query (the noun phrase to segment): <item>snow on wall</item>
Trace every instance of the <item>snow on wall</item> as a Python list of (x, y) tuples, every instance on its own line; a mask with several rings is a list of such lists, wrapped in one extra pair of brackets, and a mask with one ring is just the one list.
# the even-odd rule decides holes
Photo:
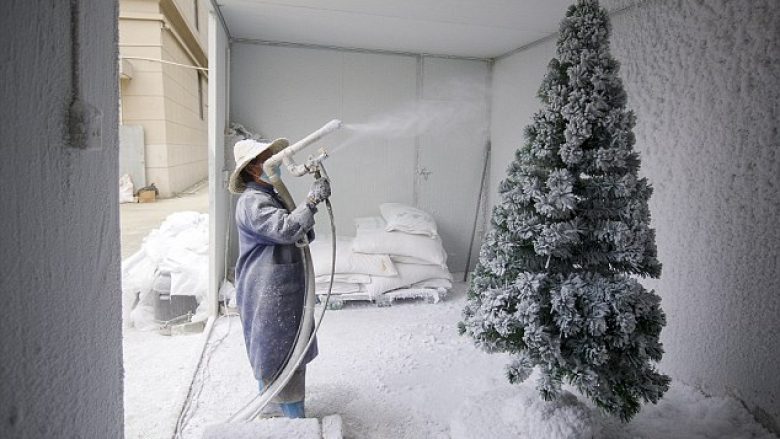
[[(0, 287), (3, 311), (0, 320), (0, 438), (80, 437), (85, 438), (122, 438), (122, 360), (118, 199), (117, 70), (117, 3), (95, 0), (40, 2), (13, 0), (4, 3), (0, 23), (2, 62), (0, 66), (0, 173), (2, 208), (0, 216)], [(64, 139), (68, 130), (68, 109), (74, 97), (102, 113), (102, 119), (86, 117), (91, 127), (100, 127), (99, 136), (87, 136), (89, 149), (78, 149)], [(71, 44), (73, 34), (79, 36), (76, 45)], [(77, 17), (76, 26), (71, 26), (71, 16)]]
[[(701, 387), (707, 393), (737, 395), (763, 424), (776, 432), (780, 430), (780, 339), (780, 278), (778, 274), (780, 231), (777, 226), (780, 209), (780, 159), (777, 155), (780, 86), (780, 11), (775, 0), (707, 1), (647, 1), (613, 17), (612, 54), (620, 61), (630, 106), (638, 116), (636, 147), (644, 161), (640, 173), (648, 177), (656, 190), (650, 202), (663, 272), (660, 280), (646, 282), (662, 296), (669, 323), (662, 335), (666, 353), (661, 368), (675, 378)], [(547, 63), (554, 54), (555, 42), (550, 40), (499, 60), (494, 66), (491, 138), (493, 143), (490, 190), (492, 201), (514, 151), (521, 143), (523, 130), (540, 104), (535, 95)]]

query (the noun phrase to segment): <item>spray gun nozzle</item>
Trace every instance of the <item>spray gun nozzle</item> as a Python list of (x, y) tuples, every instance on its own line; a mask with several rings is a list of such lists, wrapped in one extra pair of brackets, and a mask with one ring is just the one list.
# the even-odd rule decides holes
[(329, 156), (327, 152), (324, 148), (320, 148), (316, 157), (309, 159), (317, 163), (320, 163), (329, 157)]
[(318, 130), (310, 134), (303, 139), (278, 152), (266, 161), (263, 167), (266, 172), (270, 172), (273, 166), (283, 162), (291, 174), (295, 176), (302, 176), (308, 173), (316, 172), (314, 168), (320, 168), (319, 163), (323, 160), (328, 157), (327, 152), (321, 147), (319, 157), (313, 158), (310, 157), (304, 165), (297, 165), (293, 159), (293, 155), (307, 146), (317, 141), (324, 136), (334, 131), (342, 126), (341, 120), (333, 120), (328, 123)]
[(318, 171), (321, 166), (322, 162), (329, 157), (326, 150), (324, 148), (320, 148), (317, 156), (309, 156), (306, 163), (306, 166), (309, 172), (314, 172)]

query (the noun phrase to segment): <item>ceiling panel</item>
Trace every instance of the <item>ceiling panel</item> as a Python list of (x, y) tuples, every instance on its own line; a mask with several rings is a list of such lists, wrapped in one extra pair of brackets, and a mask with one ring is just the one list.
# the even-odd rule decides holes
[[(217, 0), (233, 38), (393, 51), (487, 58), (495, 57), (554, 33), (571, 0)], [(637, 0), (612, 0), (604, 3), (611, 11), (627, 6)]]

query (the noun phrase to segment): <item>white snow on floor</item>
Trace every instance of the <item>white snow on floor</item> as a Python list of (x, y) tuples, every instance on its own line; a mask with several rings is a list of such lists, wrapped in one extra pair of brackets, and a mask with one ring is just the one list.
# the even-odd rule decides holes
[(524, 385), (498, 390), (490, 390), (475, 398), (467, 398), (451, 419), (450, 434), (453, 439), (490, 438), (544, 438), (589, 439), (599, 436), (599, 426), (589, 408), (572, 393), (566, 392), (558, 400), (547, 402), (539, 398), (538, 392), (531, 386)]
[(168, 439), (172, 437), (178, 415), (192, 379), (203, 344), (203, 335), (164, 336), (156, 333), (127, 328), (123, 335), (123, 344), (125, 376), (124, 398), (125, 406), (125, 438), (130, 439), (152, 439), (163, 438)]
[(719, 397), (708, 397), (688, 386), (674, 382), (663, 399), (656, 405), (645, 406), (638, 416), (629, 424), (621, 425), (618, 420), (601, 417), (604, 426), (603, 439), (629, 438), (636, 439), (713, 439), (717, 438), (740, 439), (758, 438), (763, 439), (773, 439), (777, 437), (760, 426), (741, 404), (733, 398)]
[[(759, 426), (738, 402), (732, 399), (706, 397), (691, 387), (675, 382), (667, 395), (657, 406), (649, 405), (629, 424), (623, 424), (596, 411), (589, 402), (580, 397), (582, 404), (570, 400), (548, 406), (534, 398), (533, 383), (528, 381), (521, 389), (509, 384), (504, 377), (505, 355), (489, 355), (475, 348), (470, 339), (458, 335), (456, 326), (465, 300), (465, 284), (458, 283), (449, 297), (442, 303), (402, 302), (386, 308), (350, 303), (343, 310), (327, 312), (319, 336), (320, 356), (309, 365), (307, 376), (307, 416), (320, 417), (336, 413), (342, 414), (345, 438), (457, 438), (477, 434), (481, 437), (520, 437), (517, 432), (528, 432), (538, 439), (579, 438), (578, 432), (589, 429), (599, 438), (770, 439), (775, 437)], [(201, 439), (206, 426), (222, 423), (258, 392), (247, 360), (238, 317), (219, 319), (211, 339), (218, 340), (227, 335), (221, 343), (210, 345), (208, 350), (213, 352), (198, 384), (203, 385), (183, 434), (184, 438)], [(534, 416), (545, 423), (544, 427), (528, 420)], [(144, 393), (150, 399), (165, 396)], [(128, 418), (128, 422), (140, 422), (137, 418)]]
[(275, 418), (273, 419), (267, 419), (262, 422), (244, 423), (218, 424), (207, 427), (202, 439), (287, 439), (291, 438), (302, 439), (322, 439), (322, 432), (318, 420), (314, 418), (298, 419)]

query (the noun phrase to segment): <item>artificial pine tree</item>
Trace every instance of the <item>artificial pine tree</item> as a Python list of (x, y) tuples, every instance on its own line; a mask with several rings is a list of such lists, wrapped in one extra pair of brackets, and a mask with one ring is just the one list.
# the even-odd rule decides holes
[(650, 215), (647, 202), (653, 191), (645, 178), (638, 178), (640, 159), (633, 149), (635, 116), (626, 107), (626, 95), (618, 75), (618, 63), (609, 55), (609, 17), (596, 0), (579, 0), (569, 8), (561, 24), (556, 58), (552, 59), (538, 94), (544, 105), (525, 132), (526, 142), (516, 153), (505, 180), (499, 185), (500, 201), (492, 211), (491, 229), (487, 234), (471, 279), (461, 332), (473, 337), (477, 345), (490, 352), (507, 352), (514, 356), (506, 371), (511, 382), (523, 382), (536, 366), (541, 371), (537, 387), (545, 400), (556, 398), (564, 381), (572, 384), (605, 411), (628, 421), (639, 411), (641, 401), (657, 402), (668, 389), (670, 379), (658, 372), (653, 364), (661, 359), (663, 351), (658, 338), (666, 320), (657, 294), (646, 290), (632, 275), (660, 277), (661, 265), (657, 259), (654, 230), (649, 227)]

